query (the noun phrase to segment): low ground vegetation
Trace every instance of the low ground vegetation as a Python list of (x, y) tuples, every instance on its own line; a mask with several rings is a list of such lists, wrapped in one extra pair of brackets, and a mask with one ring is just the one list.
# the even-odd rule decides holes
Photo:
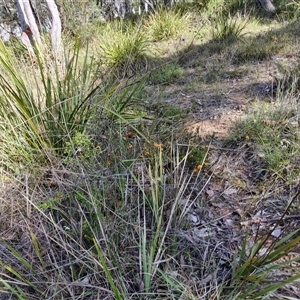
[(298, 4), (292, 1), (280, 2), (278, 15), (264, 16), (250, 0), (242, 4), (238, 1), (206, 1), (200, 4), (170, 8), (139, 19), (100, 24), (87, 24), (87, 30), (102, 33), (90, 40), (82, 28), (76, 40), (69, 41), (64, 58), (55, 61), (49, 53), (39, 52), (34, 61), (29, 61), (26, 52), (15, 41), (9, 45), (0, 44), (0, 124), (1, 128), (0, 167), (1, 184), (0, 299), (278, 299), (299, 299), (299, 293), (299, 181), (300, 140), (299, 131), (300, 66)]

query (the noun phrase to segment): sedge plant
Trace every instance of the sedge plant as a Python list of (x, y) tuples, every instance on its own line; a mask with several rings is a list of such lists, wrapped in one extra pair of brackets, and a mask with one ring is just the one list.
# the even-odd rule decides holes
[(95, 62), (89, 59), (87, 50), (82, 60), (78, 42), (63, 60), (62, 65), (57, 63), (52, 70), (47, 67), (46, 61), (38, 51), (36, 56), (37, 64), (37, 69), (28, 67), (27, 72), (33, 73), (33, 82), (20, 70), (4, 44), (0, 41), (0, 91), (1, 105), (0, 109), (1, 121), (1, 138), (3, 147), (1, 147), (1, 158), (8, 164), (13, 161), (23, 164), (37, 160), (45, 160), (48, 155), (61, 154), (68, 139), (77, 132), (83, 132), (89, 117), (88, 111), (99, 89), (99, 81), (93, 74), (98, 71)]

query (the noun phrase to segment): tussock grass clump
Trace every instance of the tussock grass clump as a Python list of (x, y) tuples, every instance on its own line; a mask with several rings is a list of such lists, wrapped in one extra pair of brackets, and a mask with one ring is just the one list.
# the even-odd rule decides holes
[(149, 34), (150, 38), (154, 41), (159, 41), (177, 38), (182, 31), (188, 26), (189, 22), (189, 14), (186, 13), (182, 15), (179, 11), (176, 11), (172, 9), (160, 9), (158, 12), (151, 14), (148, 18), (145, 23), (146, 30)]
[(135, 29), (129, 23), (128, 25), (121, 23), (107, 29), (103, 35), (100, 44), (101, 54), (105, 60), (108, 67), (113, 69), (113, 72), (119, 77), (132, 75), (147, 68), (147, 57), (151, 51), (149, 40), (146, 33), (141, 28)]
[(34, 74), (34, 79), (29, 81), (26, 75), (18, 69), (16, 61), (7, 50), (1, 42), (0, 67), (2, 71), (0, 77), (0, 95), (1, 99), (0, 110), (0, 121), (1, 131), (0, 135), (3, 146), (0, 150), (0, 154), (7, 168), (16, 171), (34, 162), (38, 165), (58, 157), (71, 154), (69, 142), (85, 133), (86, 127), (93, 114), (91, 110), (98, 109), (97, 117), (104, 123), (108, 119), (120, 119), (124, 118), (131, 119), (142, 116), (142, 110), (138, 111), (137, 99), (132, 97), (137, 94), (143, 83), (132, 85), (132, 89), (126, 87), (118, 81), (109, 81), (105, 83), (101, 81), (101, 65), (92, 58), (88, 58), (88, 50), (83, 50), (84, 54), (81, 53), (80, 43), (75, 44), (74, 49), (67, 53), (61, 64), (53, 64), (48, 67), (41, 53), (37, 55), (37, 68), (28, 67), (28, 72)]
[(215, 23), (213, 26), (212, 32), (212, 36), (214, 40), (221, 41), (233, 41), (237, 40), (243, 36), (245, 34), (244, 31), (247, 26), (249, 19), (240, 15), (237, 15), (233, 17), (229, 14), (230, 15), (223, 14), (219, 14), (216, 18)]
[(12, 161), (17, 157), (19, 163), (33, 161), (39, 161), (39, 157), (43, 160), (55, 153), (61, 154), (67, 140), (76, 132), (82, 132), (89, 118), (88, 111), (99, 88), (97, 80), (93, 77), (93, 71), (97, 72), (97, 65), (86, 57), (80, 62), (79, 57), (79, 44), (75, 45), (74, 50), (69, 52), (61, 65), (55, 65), (51, 71), (46, 67), (46, 62), (40, 53), (37, 56), (37, 69), (27, 70), (34, 74), (34, 81), (29, 81), (27, 77), (18, 67), (15, 60), (7, 50), (3, 43), (0, 43), (0, 66), (1, 70), (0, 81), (0, 91), (1, 103), (0, 107), (1, 123), (1, 140), (6, 146), (1, 148), (0, 156), (7, 162)]

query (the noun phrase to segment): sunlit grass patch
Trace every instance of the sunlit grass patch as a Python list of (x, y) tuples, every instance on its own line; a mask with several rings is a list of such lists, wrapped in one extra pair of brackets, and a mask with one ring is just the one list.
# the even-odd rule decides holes
[(129, 76), (147, 68), (147, 58), (151, 49), (148, 37), (141, 27), (137, 28), (134, 28), (129, 24), (122, 23), (118, 26), (112, 26), (111, 28), (108, 26), (103, 35), (99, 44), (101, 50), (100, 53), (104, 58), (108, 67), (112, 68), (118, 77), (126, 75)]
[(183, 15), (178, 11), (171, 9), (160, 9), (158, 12), (151, 14), (145, 22), (145, 26), (150, 38), (155, 41), (159, 41), (166, 40), (178, 37), (180, 33), (186, 29), (189, 23), (189, 15), (185, 13)]
[(290, 85), (290, 89), (284, 92), (279, 92), (275, 103), (260, 104), (253, 109), (249, 114), (241, 123), (237, 123), (234, 131), (232, 137), (238, 141), (250, 142), (261, 159), (267, 163), (267, 169), (272, 173), (288, 181), (293, 180), (298, 176), (299, 171), (300, 151), (299, 153), (300, 137), (298, 128), (299, 106), (298, 108), (299, 91), (295, 92)]
[(234, 16), (221, 14), (216, 17), (216, 21), (212, 23), (212, 38), (218, 41), (235, 41), (242, 37), (246, 32), (245, 31), (246, 28), (249, 21), (249, 19), (240, 15), (238, 15)]
[(179, 64), (175, 63), (170, 63), (160, 67), (150, 74), (149, 79), (150, 83), (153, 84), (159, 84), (166, 85), (170, 84), (174, 81), (179, 78), (184, 74), (184, 70)]

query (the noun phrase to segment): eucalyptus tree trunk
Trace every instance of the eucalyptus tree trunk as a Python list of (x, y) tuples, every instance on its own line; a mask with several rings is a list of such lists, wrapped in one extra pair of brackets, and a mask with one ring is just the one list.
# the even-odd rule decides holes
[(264, 10), (269, 13), (275, 13), (276, 11), (276, 9), (272, 1), (270, 0), (258, 0), (259, 3), (263, 10)]
[[(15, 3), (17, 10), (22, 32), (21, 39), (23, 43), (27, 48), (32, 55), (34, 54), (34, 44), (41, 45), (41, 41), (40, 34), (32, 8), (30, 0), (15, 0)], [(60, 51), (62, 47), (61, 44), (61, 22), (57, 6), (53, 0), (46, 0), (46, 2), (52, 17), (51, 35), (52, 47), (54, 52)]]
[(36, 21), (33, 14), (31, 6), (29, 1), (19, 0), (15, 0), (15, 3), (17, 10), (22, 32), (21, 39), (23, 43), (27, 48), (31, 54), (35, 54), (33, 49), (35, 41), (38, 45), (39, 45), (41, 41), (40, 39), (40, 35)]
[(58, 10), (57, 6), (54, 1), (55, 0), (46, 0), (47, 4), (52, 16), (52, 17), (51, 38), (53, 51), (57, 53), (58, 52), (62, 49), (61, 38), (61, 29), (62, 31), (61, 25), (61, 21)]

